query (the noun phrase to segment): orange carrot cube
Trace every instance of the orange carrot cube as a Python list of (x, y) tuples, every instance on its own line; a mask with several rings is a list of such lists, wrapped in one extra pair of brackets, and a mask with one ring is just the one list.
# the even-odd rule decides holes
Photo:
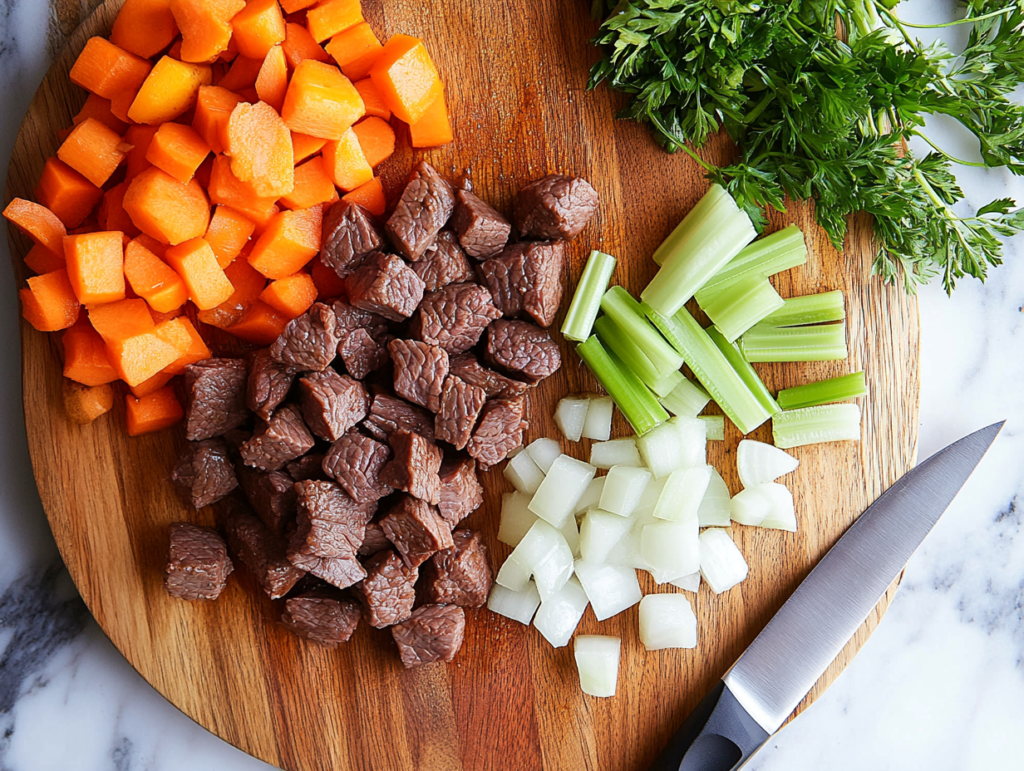
[(178, 28), (170, 8), (170, 0), (126, 0), (115, 19), (110, 36), (110, 41), (123, 49), (140, 57), (148, 59), (167, 48), (178, 35)]
[(119, 232), (96, 232), (92, 233), (65, 236), (64, 246), (68, 277), (79, 303), (90, 305), (114, 302), (125, 298), (124, 253), (123, 234)]
[(307, 12), (307, 27), (315, 42), (320, 43), (364, 21), (360, 0), (322, 0)]
[(212, 308), (225, 301), (234, 291), (232, 284), (218, 264), (216, 256), (208, 243), (202, 237), (196, 237), (168, 249), (165, 255), (166, 261), (180, 276), (188, 289), (190, 300), (201, 310)]
[(246, 308), (238, 321), (226, 330), (235, 336), (258, 345), (267, 346), (274, 342), (284, 330), (288, 319), (263, 302), (256, 300)]
[(404, 35), (394, 35), (385, 45), (379, 58), (371, 69), (370, 76), (388, 107), (401, 121), (411, 124), (420, 120), (441, 93), (443, 89), (436, 67), (422, 42), (416, 38)]
[(323, 62), (328, 62), (330, 58), (326, 52), (312, 37), (304, 26), (290, 22), (286, 24), (286, 35), (285, 40), (281, 45), (289, 67), (294, 70), (303, 59), (312, 59)]
[(283, 278), (296, 273), (319, 252), (321, 240), (322, 212), (320, 206), (305, 210), (291, 211), (282, 211), (273, 218), (254, 246), (247, 260), (255, 269), (268, 278), (273, 279)]
[(155, 325), (146, 303), (143, 299), (127, 299), (92, 307), (88, 309), (89, 322), (106, 344), (154, 332)]
[(453, 133), (443, 92), (428, 109), (418, 121), (409, 125), (411, 144), (414, 148), (425, 148), (441, 146), (453, 142)]
[(255, 224), (250, 220), (227, 206), (219, 205), (215, 209), (207, 231), (204, 237), (213, 250), (217, 258), (218, 264), (222, 269), (226, 269), (235, 259), (249, 240), (255, 228)]
[(317, 294), (317, 289), (311, 276), (306, 273), (298, 273), (291, 276), (271, 281), (260, 295), (259, 299), (289, 319), (295, 318), (306, 312), (316, 300)]
[(80, 309), (80, 304), (68, 278), (67, 270), (62, 269), (53, 272), (28, 278), (28, 288), (19, 290), (23, 316), (33, 327), (42, 332), (50, 332), (66, 329), (74, 324), (78, 317)]
[(304, 134), (292, 132), (293, 155), (296, 165), (321, 151), (322, 147), (326, 144), (327, 140), (322, 138), (314, 137)]
[(280, 44), (271, 48), (264, 60), (256, 80), (255, 87), (260, 100), (266, 103), (279, 112), (283, 105), (288, 83), (288, 68), (285, 56)]
[(199, 312), (196, 317), (202, 323), (225, 330), (238, 321), (243, 313), (259, 296), (266, 284), (266, 279), (244, 259), (237, 259), (224, 270), (234, 288), (232, 295), (217, 307)]
[(222, 154), (227, 144), (227, 127), (230, 116), (236, 105), (244, 100), (238, 95), (221, 86), (202, 86), (198, 93), (195, 114), (193, 118), (192, 125), (215, 154)]
[(352, 128), (357, 137), (365, 158), (371, 167), (376, 167), (393, 154), (395, 147), (395, 132), (386, 121), (376, 117), (368, 117), (356, 123)]
[(294, 166), (291, 133), (275, 109), (267, 104), (260, 102), (254, 105), (239, 103), (231, 114), (228, 125), (228, 144), (225, 152), (231, 157), (231, 170), (238, 179), (250, 185), (258, 197), (276, 198), (292, 192), (294, 184)]
[(96, 216), (99, 227), (104, 230), (121, 232), (129, 239), (136, 237), (140, 232), (123, 207), (123, 200), (130, 183), (125, 181), (107, 190), (104, 194), (99, 205), (96, 210)]
[(169, 122), (161, 125), (152, 140), (146, 153), (146, 159), (154, 166), (161, 169), (182, 183), (188, 183), (204, 160), (210, 153), (210, 147), (195, 129), (190, 126)]
[(66, 330), (62, 336), (62, 345), (64, 353), (64, 364), (63, 371), (64, 377), (87, 386), (97, 386), (112, 382), (118, 379), (117, 373), (111, 365), (106, 350), (104, 341), (87, 320), (82, 316), (77, 322)]
[(212, 83), (212, 69), (207, 65), (185, 63), (164, 55), (155, 65), (140, 88), (128, 112), (129, 119), (135, 123), (154, 125), (172, 120), (185, 112), (196, 103), (199, 88)]
[(72, 82), (101, 97), (109, 99), (124, 91), (136, 91), (147, 77), (151, 66), (149, 62), (124, 50), (102, 37), (94, 37), (89, 39), (69, 73)]
[(126, 148), (121, 137), (106, 125), (97, 120), (90, 118), (75, 126), (57, 152), (58, 158), (81, 174), (96, 186), (102, 187), (126, 157)]
[(354, 82), (368, 77), (371, 69), (383, 51), (383, 47), (368, 23), (362, 22), (334, 36), (325, 47), (327, 52), (333, 57), (345, 76)]
[(132, 146), (132, 150), (128, 151), (125, 180), (130, 182), (141, 173), (153, 165), (146, 158), (149, 146), (159, 127), (153, 126), (131, 125), (127, 130), (124, 137), (125, 143)]
[(244, 91), (254, 87), (263, 63), (263, 58), (255, 59), (239, 55), (233, 62), (229, 70), (218, 82), (218, 86), (240, 94)]
[(292, 192), (280, 199), (280, 206), (290, 209), (307, 209), (317, 205), (329, 203), (338, 199), (337, 190), (325, 170), (322, 158), (318, 156), (295, 168), (294, 177), (294, 188)]
[(373, 170), (365, 155), (355, 132), (350, 128), (339, 140), (328, 142), (323, 149), (322, 155), (326, 172), (336, 186), (345, 191), (350, 191), (370, 181), (373, 177)]
[(14, 198), (3, 211), (3, 216), (23, 233), (34, 240), (36, 244), (53, 253), (63, 262), (63, 238), (67, 235), (65, 226), (58, 216), (44, 206), (26, 199)]
[(273, 47), (283, 42), (285, 38), (285, 22), (277, 0), (248, 0), (246, 7), (232, 19), (233, 35), (239, 54), (254, 59), (264, 59)]
[(364, 106), (361, 97), (350, 81), (336, 67), (307, 58), (299, 63), (293, 74), (287, 90), (281, 116), (291, 131), (328, 139), (339, 139), (350, 126), (363, 116)]
[(25, 265), (36, 274), (40, 275), (67, 268), (63, 257), (59, 257), (44, 247), (40, 244), (34, 244), (24, 258)]
[(354, 86), (359, 93), (364, 102), (365, 114), (368, 116), (378, 117), (386, 121), (391, 119), (392, 114), (376, 86), (371, 78), (368, 77), (354, 82)]
[(244, 0), (171, 0), (170, 7), (182, 37), (180, 55), (182, 60), (188, 62), (209, 62), (228, 48), (232, 35), (231, 19), (246, 7)]
[(195, 179), (183, 184), (160, 169), (152, 167), (137, 176), (131, 183), (124, 197), (124, 206), (132, 220), (141, 231), (163, 243), (174, 245), (204, 235), (209, 223), (210, 203), (201, 187)]
[(272, 214), (275, 206), (276, 197), (263, 197), (257, 196), (251, 185), (241, 181), (232, 173), (230, 159), (219, 154), (214, 160), (208, 189), (212, 203), (225, 205), (244, 215), (249, 220), (258, 224), (267, 221)]
[(39, 203), (54, 213), (67, 228), (75, 228), (81, 225), (102, 198), (103, 191), (76, 171), (55, 157), (51, 157), (46, 161), (34, 194)]
[(123, 135), (127, 128), (127, 124), (112, 113), (111, 108), (111, 101), (90, 93), (81, 109), (72, 119), (74, 126), (89, 118), (98, 120), (119, 135)]
[(210, 358), (213, 354), (190, 320), (186, 317), (182, 316), (158, 326), (158, 334), (169, 341), (182, 351), (178, 359), (163, 371), (171, 376), (183, 373), (187, 366)]
[(339, 297), (345, 295), (346, 287), (344, 279), (339, 278), (333, 270), (325, 266), (318, 257), (311, 264), (310, 275), (317, 289), (317, 297), (318, 301)]
[(126, 408), (127, 434), (134, 437), (167, 429), (181, 421), (185, 414), (172, 386), (165, 386), (140, 398), (133, 395), (126, 395)]
[(181, 307), (188, 299), (188, 290), (180, 276), (159, 257), (137, 240), (130, 241), (125, 250), (124, 265), (124, 273), (133, 291), (145, 300), (155, 310), (161, 313), (171, 312)]
[(374, 178), (344, 195), (341, 199), (359, 204), (376, 216), (383, 216), (387, 207), (386, 200), (382, 184), (379, 177)]

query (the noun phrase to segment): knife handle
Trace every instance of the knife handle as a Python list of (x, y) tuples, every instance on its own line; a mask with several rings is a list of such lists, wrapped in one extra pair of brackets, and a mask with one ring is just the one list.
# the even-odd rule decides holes
[(743, 708), (722, 680), (701, 702), (671, 739), (662, 753), (650, 767), (648, 771), (730, 771), (739, 767), (763, 745), (770, 736)]

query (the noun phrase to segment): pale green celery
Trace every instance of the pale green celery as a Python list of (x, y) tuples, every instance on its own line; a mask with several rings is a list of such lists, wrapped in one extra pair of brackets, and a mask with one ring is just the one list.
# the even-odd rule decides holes
[(572, 299), (561, 330), (564, 337), (579, 342), (585, 341), (590, 335), (600, 308), (600, 301), (607, 288), (616, 264), (616, 258), (596, 250), (591, 252)]
[(677, 368), (666, 374), (661, 373), (633, 341), (609, 316), (603, 315), (594, 323), (594, 330), (603, 344), (621, 360), (625, 366), (635, 374), (659, 397), (669, 393), (678, 383), (678, 379), (683, 377)]
[(653, 254), (652, 259), (658, 266), (662, 265), (666, 257), (670, 255), (677, 245), (692, 242), (694, 238), (702, 238), (702, 232), (712, 229), (717, 218), (723, 213), (733, 212), (737, 209), (734, 201), (724, 188), (714, 183)]
[(696, 417), (711, 400), (711, 396), (703, 388), (684, 377), (672, 392), (660, 400), (663, 406), (674, 415), (688, 417)]
[(660, 400), (673, 392), (686, 379), (681, 371), (675, 370), (662, 377), (653, 383), (649, 384), (650, 388)]
[(846, 375), (782, 390), (778, 395), (778, 402), (784, 411), (815, 406), (857, 398), (866, 394), (865, 376), (863, 370)]
[(714, 324), (730, 343), (736, 340), (746, 331), (784, 305), (784, 300), (766, 278), (752, 277), (730, 285), (721, 292), (710, 297), (706, 305), (702, 304), (702, 308)]
[(680, 369), (683, 363), (682, 358), (648, 321), (645, 317), (638, 302), (621, 286), (612, 286), (602, 297), (600, 305), (605, 314), (613, 320), (618, 327), (639, 348), (655, 367), (661, 377)]
[(755, 277), (767, 277), (791, 268), (805, 264), (807, 260), (807, 250), (802, 231), (794, 224), (754, 242), (746, 247), (696, 293), (697, 301), (702, 307), (711, 296), (725, 290), (729, 286), (745, 279)]
[(790, 327), (846, 320), (844, 294), (838, 290), (829, 292), (786, 299), (783, 306), (765, 318), (760, 324), (775, 327)]
[(577, 347), (577, 352), (597, 378), (605, 390), (609, 394), (638, 435), (643, 435), (670, 417), (647, 387), (615, 355), (604, 348), (596, 336), (591, 336), (587, 341)]
[(705, 423), (707, 436), (708, 441), (722, 441), (725, 437), (725, 423), (724, 416), (712, 415), (707, 416), (699, 416), (699, 419)]
[(736, 345), (727, 341), (719, 330), (712, 326), (705, 331), (750, 391), (769, 414), (773, 415), (780, 411), (780, 407), (767, 388), (756, 371), (741, 353)]
[(773, 440), (776, 447), (786, 449), (816, 443), (839, 441), (859, 441), (861, 437), (861, 410), (857, 404), (831, 404), (784, 411), (773, 416)]
[(661, 315), (648, 305), (643, 305), (644, 311), (655, 325), (682, 355), (696, 377), (725, 413), (744, 434), (748, 434), (768, 420), (771, 414), (748, 387), (740, 376), (704, 330), (683, 307), (671, 317)]
[(759, 324), (749, 330), (740, 340), (740, 349), (745, 359), (750, 362), (785, 362), (842, 360), (848, 357), (845, 322), (837, 324), (782, 328)]

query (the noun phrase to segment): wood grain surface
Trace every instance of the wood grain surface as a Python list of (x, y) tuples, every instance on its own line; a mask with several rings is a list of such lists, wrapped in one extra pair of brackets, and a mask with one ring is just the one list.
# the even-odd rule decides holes
[[(777, 278), (783, 296), (841, 289), (847, 294), (850, 361), (757, 366), (772, 390), (863, 368), (867, 375), (863, 441), (796, 449), (801, 465), (792, 478), (799, 521), (798, 534), (737, 527), (732, 532), (750, 564), (750, 578), (739, 587), (717, 597), (703, 587), (694, 601), (701, 639), (697, 649), (646, 652), (638, 640), (636, 607), (599, 625), (588, 610), (579, 631), (621, 636), (623, 644), (617, 697), (597, 700), (581, 695), (570, 647), (554, 650), (535, 631), (484, 611), (470, 611), (465, 645), (453, 664), (403, 671), (389, 634), (363, 625), (349, 644), (332, 651), (299, 640), (276, 624), (279, 611), (240, 569), (218, 603), (192, 604), (168, 598), (161, 584), (168, 524), (178, 519), (212, 523), (212, 511), (190, 512), (179, 502), (167, 477), (184, 440), (176, 430), (133, 439), (126, 436), (122, 409), (84, 428), (70, 424), (62, 413), (59, 337), (41, 334), (22, 322), (24, 404), (31, 455), (44, 508), (72, 577), (102, 628), (137, 670), (184, 713), (243, 750), (290, 771), (341, 769), (638, 769), (646, 767), (681, 720), (741, 652), (819, 559), (864, 508), (911, 466), (915, 458), (918, 405), (918, 316), (914, 300), (869, 278), (870, 222), (857, 219), (842, 255), (831, 248), (805, 206), (792, 206), (786, 215), (772, 215), (772, 229), (794, 222), (805, 228), (811, 253), (809, 264)], [(446, 175), (468, 175), (483, 197), (506, 209), (518, 187), (550, 171), (582, 175), (592, 182), (603, 199), (598, 217), (569, 248), (572, 279), (593, 247), (620, 257), (615, 280), (637, 293), (654, 273), (649, 254), (707, 187), (695, 163), (660, 151), (641, 127), (614, 120), (619, 99), (605, 90), (586, 92), (587, 69), (597, 55), (588, 42), (596, 28), (585, 0), (538, 0), (512, 4), (501, 0), (364, 0), (378, 34), (407, 33), (424, 37), (445, 79), (457, 137), (455, 145), (423, 154)], [(109, 0), (71, 34), (27, 113), (9, 169), (6, 197), (30, 197), (40, 169), (86, 95), (67, 81), (69, 66), (89, 35), (106, 34), (120, 2)], [(597, 386), (566, 345), (564, 367), (531, 397), (529, 438), (558, 435), (550, 416), (558, 398)], [(484, 533), (496, 566), (510, 550), (496, 541), (500, 496), (507, 488), (498, 470), (485, 474), (486, 504), (466, 522)], [(894, 587), (801, 706), (805, 706), (832, 681), (868, 637), (890, 600)], [(731, 425), (725, 442), (712, 443), (710, 457), (736, 492), (735, 448), (740, 438)], [(57, 42), (94, 2), (59, 0), (50, 30)], [(414, 157), (407, 148), (388, 163), (387, 186), (393, 195)], [(11, 234), (15, 276), (24, 282), (26, 239)], [(590, 450), (585, 442), (569, 450), (585, 458)], [(708, 148), (708, 157), (720, 160), (725, 148)], [(768, 425), (752, 437), (771, 441)], [(645, 591), (656, 588), (644, 572)]]

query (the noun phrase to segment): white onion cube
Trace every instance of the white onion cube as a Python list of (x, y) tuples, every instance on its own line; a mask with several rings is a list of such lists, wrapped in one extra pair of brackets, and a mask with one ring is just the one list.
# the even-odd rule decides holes
[(512, 591), (519, 592), (524, 590), (530, 582), (532, 574), (532, 567), (521, 559), (514, 551), (504, 562), (495, 577), (495, 583)]
[(641, 555), (641, 533), (644, 526), (636, 520), (625, 520), (633, 525), (627, 535), (616, 544), (609, 553), (606, 559), (607, 564), (638, 569), (649, 570), (649, 566)]
[(795, 532), (797, 527), (793, 497), (791, 491), (783, 485), (778, 483), (767, 483), (757, 487), (771, 502), (771, 510), (760, 524), (760, 527)]
[(760, 525), (767, 515), (771, 512), (772, 502), (764, 493), (760, 485), (744, 489), (733, 498), (730, 505), (731, 511), (731, 517), (733, 521), (743, 525), (756, 526)]
[(563, 525), (559, 530), (570, 550), (574, 559), (580, 557), (580, 529), (575, 516), (569, 516)]
[(698, 519), (700, 527), (728, 527), (731, 519), (731, 501), (729, 489), (721, 475), (714, 467), (710, 466), (711, 474), (707, 490), (698, 509)]
[(697, 520), (698, 511), (712, 477), (711, 466), (705, 466), (676, 470), (668, 478), (653, 513), (654, 518), (673, 521)]
[(500, 524), (498, 535), (498, 540), (513, 547), (517, 546), (538, 518), (529, 508), (531, 496), (516, 492), (503, 494)]
[(580, 557), (590, 563), (604, 563), (615, 546), (628, 536), (634, 524), (633, 520), (592, 508), (583, 518), (580, 528)]
[(651, 474), (647, 469), (622, 466), (614, 466), (607, 474), (599, 506), (603, 510), (624, 517), (630, 516), (637, 507), (651, 479)]
[(547, 474), (553, 462), (562, 454), (560, 445), (556, 440), (549, 438), (543, 437), (536, 440), (526, 447), (526, 451), (542, 471)]
[(534, 625), (546, 640), (555, 648), (563, 647), (568, 644), (580, 621), (589, 603), (587, 596), (577, 579), (573, 576), (558, 592), (548, 599), (542, 602), (534, 618)]
[(529, 453), (521, 452), (508, 461), (502, 473), (518, 492), (531, 495), (537, 490), (544, 478), (544, 474), (529, 455)]
[(575, 572), (588, 597), (598, 621), (602, 621), (615, 615), (638, 603), (643, 598), (636, 572), (633, 568), (613, 565), (590, 563), (579, 559), (575, 565)]
[(670, 419), (669, 423), (674, 425), (679, 436), (680, 450), (680, 468), (689, 468), (707, 465), (706, 445), (707, 441), (707, 425), (702, 419), (683, 416), (677, 416)]
[(619, 663), (621, 643), (619, 638), (593, 635), (588, 636), (580, 635), (575, 638), (574, 653), (580, 679), (581, 690), (586, 694), (596, 697), (610, 697), (615, 696)]
[(725, 420), (724, 416), (716, 415), (711, 415), (707, 416), (700, 416), (700, 419), (705, 423), (706, 431), (706, 439), (709, 441), (723, 441), (725, 437)]
[(714, 593), (719, 594), (735, 586), (746, 578), (748, 571), (747, 564), (738, 548), (726, 531), (720, 528), (708, 528), (700, 533), (700, 570), (702, 577)]
[(578, 502), (596, 473), (596, 469), (590, 465), (566, 455), (560, 455), (551, 465), (543, 481), (529, 503), (529, 509), (539, 517), (557, 528), (563, 525), (566, 518), (572, 515)]
[(642, 436), (636, 439), (637, 448), (645, 464), (656, 480), (667, 476), (681, 466), (680, 433), (670, 420), (655, 427)]
[(559, 400), (554, 416), (555, 423), (563, 434), (569, 441), (578, 442), (581, 438), (590, 402), (589, 398), (583, 397), (570, 396)]
[(610, 437), (614, 403), (610, 396), (591, 398), (589, 408), (583, 430), (582, 436), (593, 440), (602, 441), (608, 440)]
[(540, 597), (536, 587), (533, 583), (529, 583), (525, 590), (518, 592), (513, 591), (498, 584), (494, 584), (488, 599), (487, 607), (493, 612), (519, 622), (525, 625), (529, 625), (540, 603)]
[(594, 443), (591, 448), (590, 463), (598, 468), (609, 469), (615, 466), (628, 466), (639, 467), (644, 465), (636, 444), (636, 438), (628, 438)]
[(668, 582), (673, 586), (696, 594), (699, 590), (701, 578), (699, 571)]
[(799, 465), (799, 461), (788, 453), (771, 445), (757, 441), (744, 439), (739, 443), (737, 451), (737, 464), (740, 480), (744, 488), (754, 487), (758, 485), (773, 482), (780, 477), (794, 471)]
[(641, 641), (647, 650), (657, 650), (671, 648), (695, 648), (697, 644), (697, 620), (689, 600), (682, 594), (652, 594), (644, 597), (639, 606), (639, 632)]
[(699, 535), (696, 519), (685, 522), (659, 522), (645, 525), (641, 533), (641, 554), (656, 582), (662, 584), (697, 571), (700, 567), (700, 558)]
[(634, 515), (638, 517), (645, 517), (652, 519), (657, 504), (668, 481), (669, 477), (666, 477), (659, 480), (653, 480), (648, 484), (640, 501), (634, 511)]
[(573, 573), (573, 556), (562, 534), (545, 521), (537, 521), (511, 554), (508, 561), (517, 560), (524, 568), (528, 568), (535, 580), (540, 597), (545, 600), (559, 590)]
[(591, 480), (583, 494), (576, 505), (574, 513), (578, 515), (598, 506), (605, 481), (605, 477), (597, 477)]

